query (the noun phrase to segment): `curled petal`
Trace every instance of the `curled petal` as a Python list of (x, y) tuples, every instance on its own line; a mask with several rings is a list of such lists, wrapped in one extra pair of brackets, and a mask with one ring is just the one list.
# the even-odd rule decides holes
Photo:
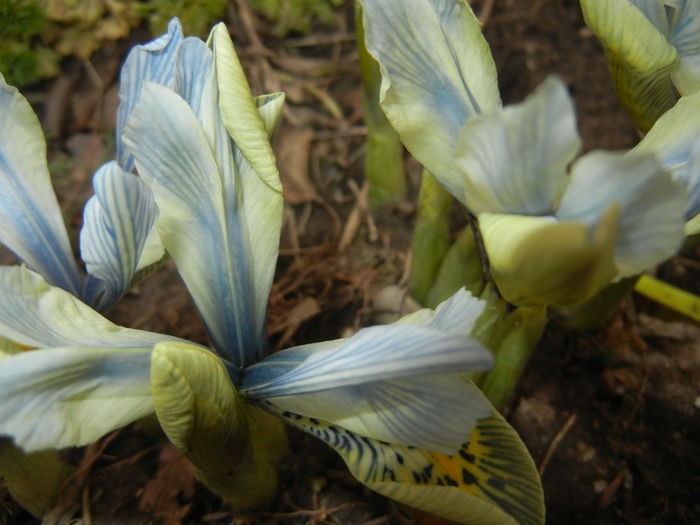
[(421, 325), (440, 330), (467, 335), (471, 334), (477, 320), (484, 310), (486, 302), (473, 296), (466, 289), (462, 288), (455, 293), (448, 299), (443, 302), (434, 310), (426, 308), (400, 318), (396, 323), (404, 323)]
[(617, 206), (612, 205), (604, 214), (598, 223), (591, 227), (581, 222), (558, 222), (554, 219), (538, 217), (492, 214), (485, 213), (479, 216), (479, 224), (493, 277), (503, 297), (510, 303), (521, 306), (549, 305), (558, 306), (575, 303), (589, 297), (606, 285), (616, 275), (613, 260), (618, 222)]
[(95, 195), (87, 202), (84, 212), (84, 225), (80, 235), (81, 253), (88, 272), (92, 279), (88, 280), (86, 300), (100, 310), (105, 310), (111, 306), (126, 292), (137, 269), (141, 254), (158, 213), (152, 194), (146, 183), (135, 176), (124, 171), (113, 161), (101, 167), (95, 175), (93, 181)]

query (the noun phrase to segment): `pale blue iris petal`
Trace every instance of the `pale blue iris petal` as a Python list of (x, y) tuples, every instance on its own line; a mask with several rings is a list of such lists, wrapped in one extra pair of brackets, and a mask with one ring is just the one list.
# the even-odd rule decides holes
[(84, 225), (80, 235), (81, 253), (89, 274), (86, 290), (86, 301), (99, 310), (104, 310), (112, 306), (126, 291), (136, 270), (139, 259), (147, 238), (158, 214), (157, 208), (148, 185), (137, 177), (122, 170), (116, 162), (112, 161), (102, 166), (96, 173), (93, 179), (95, 194), (87, 203), (84, 210)]
[(183, 39), (182, 27), (178, 19), (174, 18), (169, 22), (167, 32), (156, 39), (144, 45), (135, 46), (128, 55), (120, 74), (120, 87), (119, 91), (120, 103), (117, 113), (116, 123), (117, 159), (121, 167), (129, 172), (133, 167), (133, 157), (122, 142), (122, 135), (129, 115), (138, 101), (144, 81), (154, 82), (166, 86), (172, 86), (174, 81), (175, 63), (176, 52), (180, 43)]
[(671, 17), (670, 21), (671, 25), (671, 34), (669, 39), (671, 43), (677, 50), (681, 58), (688, 56), (694, 55), (700, 52), (700, 4), (695, 0), (667, 0), (670, 10)]
[(653, 152), (658, 156), (664, 168), (670, 171), (674, 180), (682, 184), (690, 195), (689, 207), (685, 212), (685, 219), (689, 220), (700, 211), (700, 92), (692, 95), (680, 98), (673, 108), (660, 117), (649, 132), (633, 150), (639, 152)]
[(381, 105), (409, 151), (461, 201), (463, 197), (461, 180), (454, 169), (453, 156), (458, 131), (470, 116), (499, 107), (500, 103), (495, 68), (488, 46), (482, 36), (479, 23), (466, 3), (452, 0), (363, 0), (364, 22), (367, 49), (379, 63), (382, 70)]
[(123, 349), (84, 347), (66, 347), (23, 352), (0, 362), (0, 434), (12, 437), (16, 444), (28, 451), (84, 445), (93, 442), (112, 430), (119, 428), (147, 415), (153, 411), (150, 395), (150, 349)]
[(161, 341), (182, 341), (177, 338), (138, 330), (123, 328), (112, 323), (69, 293), (59, 288), (48, 285), (41, 276), (23, 267), (17, 266), (0, 267), (0, 336), (29, 347), (88, 346), (113, 347), (125, 348), (130, 347), (151, 347)]
[(438, 306), (435, 311), (426, 308), (405, 316), (398, 320), (396, 324), (404, 323), (422, 325), (441, 330), (466, 335), (470, 334), (477, 320), (482, 313), (486, 305), (485, 301), (479, 299), (473, 296), (463, 287)]
[(627, 154), (597, 151), (587, 154), (574, 164), (570, 183), (555, 216), (562, 221), (578, 221), (591, 225), (596, 224), (605, 211), (614, 203), (619, 204), (620, 221), (615, 250), (615, 263), (621, 277), (638, 274), (673, 255), (680, 246), (683, 238), (684, 212), (687, 208), (689, 199), (682, 187), (672, 181), (669, 174), (664, 171), (654, 154), (631, 152)]
[(226, 202), (219, 170), (206, 136), (193, 112), (183, 99), (167, 88), (149, 83), (143, 89), (141, 103), (133, 110), (124, 134), (124, 140), (135, 155), (139, 173), (150, 185), (160, 212), (157, 227), (164, 245), (176, 263), (202, 317), (216, 348), (241, 368), (251, 363), (263, 342), (252, 318), (253, 295), (249, 264), (249, 242), (236, 200)]
[(669, 24), (669, 19), (662, 0), (629, 0), (631, 4), (632, 4), (643, 13), (656, 28), (661, 33), (668, 38), (671, 31)]
[(208, 89), (207, 84), (212, 82), (213, 66), (213, 53), (200, 38), (189, 37), (184, 39), (178, 47), (174, 77), (173, 90), (181, 96), (190, 106), (195, 114), (199, 117), (202, 111), (212, 112), (212, 103), (203, 104), (204, 93)]
[(670, 42), (677, 50), (680, 57), (680, 64), (676, 71), (672, 74), (672, 78), (680, 93), (684, 95), (692, 94), (700, 89), (700, 3), (695, 0), (673, 0), (668, 2), (671, 16), (671, 31)]
[(278, 397), (266, 400), (280, 409), (327, 421), (361, 435), (395, 444), (412, 446), (447, 454), (454, 454), (461, 446), (477, 420), (490, 414), (491, 406), (481, 393), (467, 380), (459, 374), (438, 374), (375, 382), (350, 386), (312, 394)]
[(347, 338), (302, 345), (286, 349), (275, 353), (267, 357), (263, 361), (253, 364), (245, 369), (242, 383), (243, 388), (269, 382), (299, 366), (310, 355), (315, 352), (336, 348), (346, 342)]
[(457, 142), (457, 164), (465, 180), (464, 197), (468, 209), (477, 214), (484, 212), (532, 215), (550, 215), (557, 205), (567, 181), (566, 169), (580, 148), (581, 140), (576, 130), (575, 111), (566, 87), (560, 78), (553, 76), (545, 80), (541, 86), (521, 104), (512, 105), (490, 114), (473, 118), (464, 127)]
[[(439, 305), (436, 310), (426, 308), (405, 316), (398, 320), (394, 325), (408, 324), (425, 326), (434, 329), (464, 335), (470, 335), (476, 321), (484, 310), (485, 302), (472, 296), (466, 289), (462, 288), (451, 297)], [(329, 351), (339, 347), (347, 342), (348, 338), (334, 340), (298, 346), (277, 352), (246, 369), (243, 381), (244, 387), (255, 385), (270, 381), (290, 371), (299, 365), (313, 353), (325, 350)]]
[(492, 365), (493, 359), (489, 351), (468, 337), (420, 326), (402, 324), (366, 328), (339, 344), (332, 342), (333, 347), (313, 352), (296, 368), (265, 383), (245, 385), (241, 390), (242, 394), (252, 397), (262, 398), (318, 392), (346, 386), (419, 375), (452, 372), (486, 370)]
[(41, 126), (29, 104), (16, 88), (8, 86), (0, 73), (0, 175), (0, 241), (31, 267), (42, 274), (51, 282), (78, 296), (81, 292), (82, 282), (68, 238), (62, 215), (53, 190), (46, 162), (46, 147)]

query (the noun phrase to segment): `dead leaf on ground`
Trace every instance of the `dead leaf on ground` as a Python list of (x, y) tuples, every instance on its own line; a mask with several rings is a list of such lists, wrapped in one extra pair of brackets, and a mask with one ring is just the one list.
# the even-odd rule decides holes
[(295, 205), (314, 201), (317, 197), (315, 188), (309, 176), (309, 152), (314, 133), (312, 129), (307, 127), (300, 128), (289, 126), (284, 126), (279, 130), (277, 155), (284, 191), (285, 202)]
[(150, 480), (144, 487), (139, 505), (141, 509), (148, 510), (156, 516), (163, 519), (166, 524), (171, 525), (180, 524), (182, 520), (190, 510), (191, 504), (181, 505), (180, 496), (185, 501), (190, 501), (194, 493), (195, 485), (193, 468), (189, 460), (170, 443), (166, 443), (159, 455), (160, 466), (154, 479)]

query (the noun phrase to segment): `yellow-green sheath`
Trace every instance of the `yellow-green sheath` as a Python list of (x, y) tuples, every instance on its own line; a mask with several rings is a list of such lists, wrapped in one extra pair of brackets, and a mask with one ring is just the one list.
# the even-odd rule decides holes
[[(239, 510), (264, 505), (277, 493), (278, 482), (274, 463), (278, 462), (287, 450), (286, 439), (283, 428), (260, 410), (246, 405), (238, 395), (221, 360), (212, 353), (200, 347), (183, 343), (159, 343), (153, 350), (151, 362), (151, 386), (154, 407), (160, 423), (170, 441), (190, 459), (196, 468), (197, 477), (209, 488)], [(254, 439), (251, 430), (257, 434)], [(259, 436), (267, 436), (258, 441)]]
[(365, 48), (361, 8), (360, 4), (356, 3), (357, 42), (362, 83), (362, 106), (365, 124), (368, 130), (365, 159), (365, 176), (369, 184), (369, 199), (371, 207), (375, 208), (400, 201), (406, 195), (406, 182), (404, 173), (403, 146), (398, 135), (389, 122), (379, 104), (381, 76), (378, 64)]
[(431, 173), (423, 169), (421, 185), (418, 200), (417, 218), (412, 241), (411, 250), (412, 257), (410, 281), (412, 295), (420, 304), (425, 304), (429, 292), (434, 283), (440, 267), (449, 248), (450, 239), (448, 215), (452, 199), (450, 195)]
[(0, 438), (0, 476), (4, 477), (11, 495), (18, 503), (36, 517), (40, 518), (55, 506), (63, 483), (73, 471), (72, 467), (61, 459), (57, 451), (49, 450), (30, 453), (26, 453), (16, 446), (7, 438)]
[(483, 393), (498, 410), (503, 410), (512, 399), (521, 376), (531, 356), (533, 351), (542, 335), (547, 322), (546, 307), (518, 307), (509, 313), (498, 323), (504, 335), (499, 344), (493, 348), (495, 356), (495, 363), (493, 369), (486, 373), (478, 385)]
[(434, 281), (426, 297), (425, 306), (435, 308), (442, 302), (451, 296), (463, 286), (475, 296), (479, 296), (482, 292), (485, 285), (480, 255), (471, 229), (468, 225), (462, 231), (445, 254)]

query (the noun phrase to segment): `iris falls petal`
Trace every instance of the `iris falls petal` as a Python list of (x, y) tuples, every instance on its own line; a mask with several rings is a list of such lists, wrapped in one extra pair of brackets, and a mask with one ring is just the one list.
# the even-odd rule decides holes
[(265, 400), (282, 410), (328, 421), (367, 437), (401, 445), (414, 446), (448, 454), (452, 454), (460, 448), (464, 438), (479, 419), (487, 416), (491, 410), (491, 405), (471, 382), (459, 374), (416, 375), (409, 378), (373, 382), (328, 390), (318, 393), (269, 398)]
[[(493, 408), (490, 414), (478, 420), (472, 429), (464, 435), (462, 448), (450, 455), (413, 447), (397, 445), (370, 438), (330, 423), (290, 412), (280, 412), (287, 422), (325, 441), (339, 453), (354, 476), (371, 489), (391, 498), (432, 513), (470, 525), (534, 525), (544, 523), (544, 504), (542, 488), (534, 463), (516, 433)], [(276, 411), (275, 407), (267, 404), (269, 410)]]
[(109, 348), (84, 346), (58, 348), (22, 352), (2, 361), (0, 367), (0, 434), (11, 436), (18, 445), (28, 451), (84, 445), (95, 441), (108, 432), (126, 425), (152, 412), (149, 375), (150, 349)]
[(59, 288), (48, 285), (41, 276), (23, 267), (17, 266), (0, 267), (0, 336), (28, 347), (92, 346), (120, 348), (150, 347), (161, 341), (181, 341), (175, 337), (121, 327), (112, 323), (69, 293)]
[(29, 266), (43, 275), (52, 283), (76, 295), (81, 295), (82, 283), (70, 245), (60, 209), (53, 191), (46, 161), (46, 147), (40, 123), (29, 104), (16, 88), (7, 85), (0, 74), (0, 182), (0, 241), (13, 251)]

